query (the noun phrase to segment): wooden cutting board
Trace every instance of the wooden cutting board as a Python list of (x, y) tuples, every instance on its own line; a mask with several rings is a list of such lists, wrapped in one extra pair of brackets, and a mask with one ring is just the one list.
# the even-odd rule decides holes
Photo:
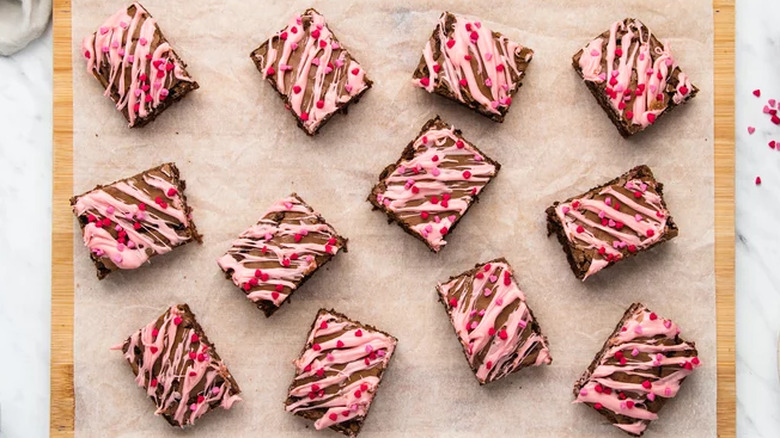
[[(51, 437), (70, 437), (74, 435), (75, 406), (73, 382), (73, 305), (74, 301), (73, 250), (73, 219), (68, 199), (73, 195), (73, 91), (71, 21), (71, 0), (54, 0), (54, 6), (53, 183), (52, 278), (51, 385), (50, 428)], [(717, 409), (718, 437), (736, 437), (734, 250), (735, 235), (734, 220), (734, 71), (735, 11), (734, 0), (713, 0), (714, 18), (715, 149), (714, 154), (715, 178), (715, 261), (716, 285), (718, 405)]]

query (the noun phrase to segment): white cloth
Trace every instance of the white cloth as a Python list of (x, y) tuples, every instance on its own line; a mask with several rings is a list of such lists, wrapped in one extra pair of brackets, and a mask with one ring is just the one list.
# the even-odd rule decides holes
[(52, 0), (0, 0), (0, 55), (7, 56), (11, 55), (25, 47), (32, 41), (41, 35), (46, 28), (52, 11)]

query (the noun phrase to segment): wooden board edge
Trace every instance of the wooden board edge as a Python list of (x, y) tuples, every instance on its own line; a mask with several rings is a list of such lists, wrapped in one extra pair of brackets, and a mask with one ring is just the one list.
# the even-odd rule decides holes
[(715, 264), (716, 286), (717, 363), (717, 417), (719, 437), (736, 437), (735, 324), (735, 199), (734, 195), (735, 179), (735, 0), (713, 0), (714, 16), (714, 107), (715, 137), (714, 141), (715, 191)]
[(73, 114), (71, 14), (71, 0), (54, 0), (53, 11), (53, 139), (52, 260), (52, 289), (51, 303), (52, 309), (50, 383), (51, 396), (50, 415), (50, 437), (73, 437), (75, 420), (75, 403), (73, 379), (73, 312), (74, 290), (73, 255), (73, 228), (69, 202), (73, 189)]

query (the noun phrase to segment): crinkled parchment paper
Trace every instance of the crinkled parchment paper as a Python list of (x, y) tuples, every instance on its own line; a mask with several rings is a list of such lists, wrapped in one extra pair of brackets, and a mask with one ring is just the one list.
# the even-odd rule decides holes
[[(713, 102), (712, 13), (710, 0), (602, 1), (543, 0), (502, 2), (452, 1), (144, 1), (202, 87), (143, 129), (130, 130), (84, 66), (79, 42), (126, 2), (97, 0), (73, 0), (75, 191), (80, 192), (172, 159), (180, 166), (204, 245), (187, 245), (135, 272), (115, 273), (98, 282), (75, 221), (75, 372), (77, 436), (182, 436), (153, 413), (153, 405), (136, 385), (122, 355), (108, 348), (157, 316), (171, 303), (189, 303), (244, 391), (243, 400), (230, 411), (214, 411), (185, 433), (189, 436), (337, 436), (331, 432), (316, 433), (310, 423), (285, 412), (282, 404), (294, 372), (290, 361), (297, 357), (317, 308), (330, 307), (398, 336), (399, 347), (362, 431), (364, 437), (421, 436), (625, 436), (588, 407), (572, 404), (571, 388), (625, 310), (633, 301), (642, 301), (659, 314), (681, 323), (684, 338), (696, 341), (703, 364), (647, 432), (652, 436), (716, 436), (716, 357), (713, 208)], [(463, 130), (465, 136), (503, 165), (498, 177), (462, 221), (438, 256), (364, 202), (382, 167), (395, 161), (425, 121), (437, 113)], [(572, 275), (557, 240), (546, 237), (544, 210), (550, 203), (584, 191), (641, 163), (649, 164), (666, 187), (667, 201), (681, 231), (678, 238), (581, 283)], [(552, 347), (553, 365), (524, 371), (486, 387), (478, 387), (434, 290), (435, 283), (497, 256), (507, 256)], [(571, 67), (571, 56), (587, 41), (627, 15), (639, 18), (671, 46), (680, 64), (702, 91), (694, 100), (634, 139), (623, 140)], [(299, 130), (272, 88), (262, 81), (248, 54), (296, 14), (313, 5), (324, 14), (337, 35), (365, 67), (375, 85), (347, 116), (337, 116), (313, 139)], [(255, 222), (273, 201), (295, 190), (350, 240), (349, 253), (339, 255), (269, 320), (219, 271), (216, 261), (240, 232)], [(499, 124), (411, 86), (411, 74), (441, 11), (446, 10), (479, 17), (484, 23), (535, 50), (533, 62), (504, 124)]]

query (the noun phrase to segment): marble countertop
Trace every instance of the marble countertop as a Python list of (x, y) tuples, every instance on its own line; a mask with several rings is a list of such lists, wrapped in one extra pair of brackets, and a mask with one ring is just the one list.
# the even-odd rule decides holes
[[(42, 437), (48, 435), (50, 334), (50, 262), (52, 134), (51, 108), (52, 90), (52, 45), (50, 29), (43, 37), (15, 56), (0, 60), (0, 204), (14, 208), (0, 208), (0, 333), (6, 359), (0, 362), (0, 437)], [(770, 140), (780, 141), (780, 126), (773, 125), (761, 111), (768, 98), (780, 98), (780, 6), (780, 2), (764, 0), (737, 0), (736, 162), (736, 254), (737, 378), (738, 392), (737, 427), (739, 437), (774, 437), (780, 435), (780, 384), (778, 380), (777, 346), (780, 329), (780, 271), (773, 268), (780, 246), (775, 205), (780, 205), (780, 153), (767, 147)], [(761, 98), (753, 97), (752, 90), (761, 89)], [(751, 136), (747, 130), (748, 125), (757, 128)], [(757, 175), (763, 180), (759, 187), (754, 183)]]

